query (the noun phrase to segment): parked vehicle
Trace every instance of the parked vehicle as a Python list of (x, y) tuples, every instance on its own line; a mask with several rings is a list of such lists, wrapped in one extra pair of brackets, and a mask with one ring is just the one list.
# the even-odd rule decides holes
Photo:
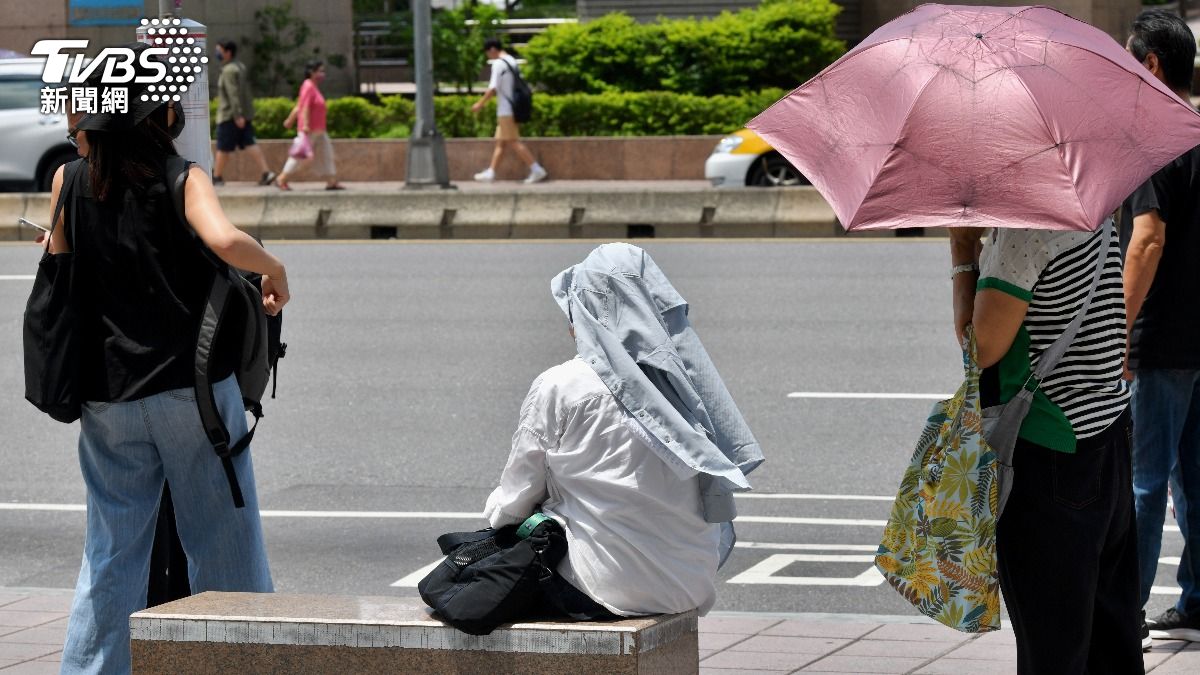
[(742, 129), (722, 139), (705, 162), (705, 177), (716, 187), (760, 186), (764, 187), (806, 185), (811, 183), (781, 155), (759, 136), (749, 129)]
[(44, 59), (18, 58), (0, 60), (0, 149), (0, 189), (49, 191), (54, 173), (60, 166), (78, 157), (76, 151), (67, 140), (67, 123), (65, 115), (42, 115), (40, 110), (40, 91), (45, 85), (42, 81)]

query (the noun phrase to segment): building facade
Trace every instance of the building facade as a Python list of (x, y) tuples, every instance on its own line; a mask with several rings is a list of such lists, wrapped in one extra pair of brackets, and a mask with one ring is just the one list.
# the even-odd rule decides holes
[[(652, 21), (659, 17), (676, 18), (714, 16), (724, 10), (735, 10), (759, 5), (758, 0), (647, 0), (578, 0), (577, 8), (580, 19), (585, 21), (610, 12), (622, 11), (641, 21)], [(1013, 6), (1043, 4), (1060, 9), (1074, 17), (1097, 26), (1119, 40), (1123, 40), (1130, 23), (1141, 7), (1141, 0), (947, 0), (946, 4)], [(922, 4), (926, 0), (833, 0), (844, 8), (838, 21), (838, 36), (852, 44), (856, 43), (886, 22)]]
[[(92, 55), (104, 46), (135, 41), (135, 29), (141, 17), (157, 17), (159, 10), (159, 0), (1, 0), (0, 5), (0, 49), (27, 54), (37, 40), (74, 38), (91, 40)], [(341, 55), (347, 60), (344, 69), (327, 65), (327, 80), (323, 88), (327, 94), (348, 94), (353, 88), (353, 18), (351, 0), (291, 0), (293, 16), (304, 21), (314, 32), (308, 43), (319, 50), (318, 56), (327, 59), (331, 55)], [(207, 25), (209, 45), (217, 41), (233, 40), (239, 44), (239, 58), (253, 68), (250, 43), (260, 38), (254, 12), (269, 5), (280, 6), (285, 0), (183, 0), (182, 15)], [(210, 84), (216, 84), (216, 69), (210, 71)]]

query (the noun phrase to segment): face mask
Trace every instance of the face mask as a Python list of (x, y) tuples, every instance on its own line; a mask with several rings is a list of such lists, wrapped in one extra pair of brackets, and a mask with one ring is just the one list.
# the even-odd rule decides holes
[(214, 54), (217, 61), (223, 61), (223, 56), (221, 51), (219, 48), (215, 48), (217, 49), (214, 49)]

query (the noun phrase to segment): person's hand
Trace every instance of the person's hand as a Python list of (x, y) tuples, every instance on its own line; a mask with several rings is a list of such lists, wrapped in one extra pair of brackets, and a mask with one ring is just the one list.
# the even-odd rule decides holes
[(262, 276), (262, 285), (263, 305), (267, 314), (275, 317), (290, 300), (290, 296), (286, 274), (273, 278), (267, 275)]
[(235, 124), (237, 128), (241, 129), (245, 128), (246, 120), (244, 116), (240, 116), (235, 119)]
[(481, 100), (473, 104), (472, 104), (471, 108), (472, 112), (478, 114), (483, 108), (484, 102)]
[(48, 249), (49, 243), (48, 238), (45, 232), (39, 232), (34, 240), (35, 243), (41, 245), (43, 249)]
[(311, 133), (311, 129), (309, 126), (305, 126), (301, 131), (303, 132), (301, 133), (307, 134)]

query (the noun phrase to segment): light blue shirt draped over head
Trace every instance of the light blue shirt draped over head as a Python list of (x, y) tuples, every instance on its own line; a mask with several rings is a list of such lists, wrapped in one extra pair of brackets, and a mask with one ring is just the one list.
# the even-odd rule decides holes
[(573, 325), (578, 354), (586, 361), (631, 415), (657, 440), (655, 453), (683, 479), (699, 474), (703, 514), (707, 522), (722, 524), (722, 563), (735, 542), (731, 521), (737, 516), (732, 493), (751, 489), (746, 476), (764, 460), (760, 448), (688, 319), (688, 305), (646, 251), (628, 244), (614, 243), (596, 247), (583, 262), (563, 271), (550, 282), (554, 297)]

